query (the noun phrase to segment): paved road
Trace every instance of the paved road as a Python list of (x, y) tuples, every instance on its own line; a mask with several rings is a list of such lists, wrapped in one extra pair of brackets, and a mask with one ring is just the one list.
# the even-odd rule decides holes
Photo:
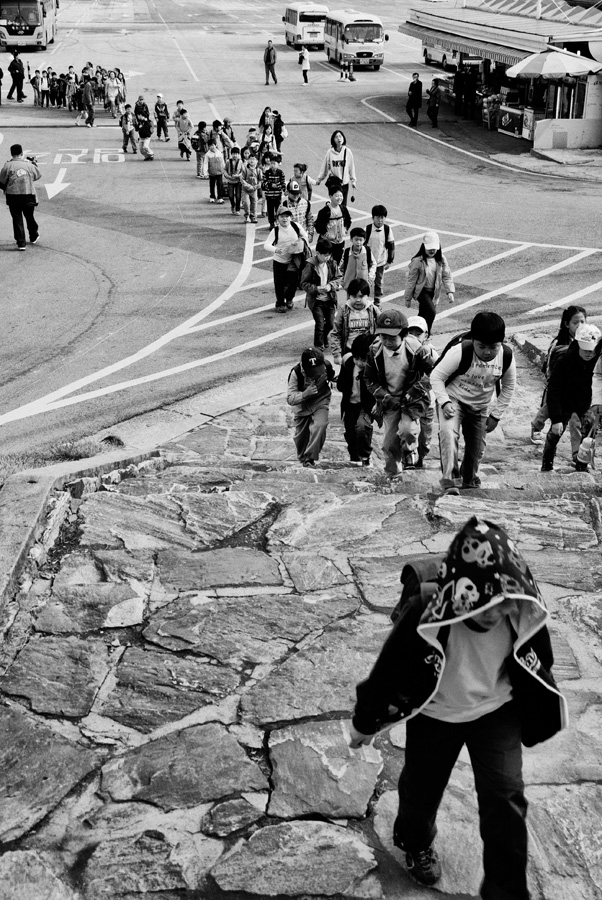
[[(120, 153), (120, 133), (111, 119), (99, 112), (97, 129), (74, 129), (71, 114), (11, 104), (1, 133), (3, 152), (16, 139), (39, 156), (45, 174), (40, 206), (41, 244), (23, 254), (14, 254), (6, 212), (0, 220), (5, 322), (4, 380), (0, 390), (0, 427), (5, 451), (92, 433), (229, 380), (288, 362), (311, 337), (311, 321), (300, 296), (295, 311), (284, 320), (273, 315), (270, 264), (262, 247), (267, 227), (247, 228), (226, 209), (209, 206), (207, 184), (194, 178), (194, 163), (180, 162), (175, 143), (156, 144), (157, 158), (151, 167)], [(596, 222), (600, 189), (597, 185), (568, 183), (495, 165), (454, 138), (443, 114), (440, 132), (422, 126), (417, 133), (405, 127), (404, 96), (410, 73), (417, 67), (427, 81), (435, 71), (419, 66), (419, 44), (395, 31), (401, 12), (390, 3), (377, 3), (390, 34), (386, 65), (380, 73), (361, 73), (355, 85), (340, 83), (321, 53), (312, 54), (311, 86), (303, 89), (295, 52), (283, 45), (280, 3), (236, 3), (104, 2), (80, 0), (62, 5), (58, 41), (48, 53), (28, 56), (32, 66), (51, 65), (60, 71), (71, 62), (79, 69), (87, 59), (121, 67), (128, 75), (129, 99), (143, 92), (150, 100), (161, 89), (170, 104), (182, 96), (196, 121), (230, 114), (241, 138), (267, 102), (280, 109), (291, 133), (284, 147), (287, 174), (297, 159), (306, 161), (315, 175), (334, 124), (342, 123), (357, 160), (359, 182), (353, 216), (364, 222), (374, 202), (387, 202), (398, 242), (396, 268), (386, 279), (391, 301), (400, 300), (406, 264), (426, 227), (439, 229), (457, 281), (458, 305), (445, 311), (440, 328), (451, 331), (463, 328), (479, 305), (495, 306), (514, 328), (555, 321), (558, 308), (573, 299), (602, 314)], [(273, 35), (279, 52), (279, 86), (263, 87), (262, 48)], [(475, 146), (481, 149), (485, 135), (474, 126)]]

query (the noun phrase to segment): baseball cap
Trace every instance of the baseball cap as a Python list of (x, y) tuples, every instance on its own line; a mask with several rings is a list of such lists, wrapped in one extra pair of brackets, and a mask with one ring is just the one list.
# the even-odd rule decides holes
[(408, 318), (407, 324), (408, 329), (414, 328), (418, 328), (423, 332), (428, 332), (428, 326), (425, 319), (420, 316), (413, 316)]
[(157, 96), (157, 98), (163, 99), (163, 94), (159, 93), (155, 96)]
[(598, 327), (594, 325), (586, 323), (582, 323), (577, 329), (575, 335), (575, 339), (578, 343), (580, 348), (584, 350), (594, 350), (598, 342), (602, 336), (602, 333)]
[(300, 187), (297, 181), (293, 180), (290, 180), (287, 185), (287, 193), (298, 194), (300, 193)]
[(430, 249), (438, 250), (440, 247), (440, 241), (439, 237), (437, 233), (433, 231), (429, 231), (424, 234), (423, 242), (425, 249), (429, 250)]
[(398, 335), (402, 329), (407, 328), (407, 320), (405, 315), (398, 309), (392, 308), (392, 309), (379, 313), (376, 323), (375, 333), (379, 334)]
[(292, 217), (292, 211), (287, 207), (283, 205), (282, 205), (278, 208), (277, 215), (278, 216), (284, 214), (288, 215)]
[(302, 352), (301, 359), (301, 363), (304, 370), (314, 370), (324, 366), (324, 356), (323, 352), (313, 347), (309, 347)]

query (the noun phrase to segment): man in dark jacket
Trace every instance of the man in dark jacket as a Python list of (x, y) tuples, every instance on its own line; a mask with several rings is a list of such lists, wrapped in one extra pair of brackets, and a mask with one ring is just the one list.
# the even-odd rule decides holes
[(12, 79), (11, 87), (7, 95), (7, 99), (12, 100), (15, 89), (17, 93), (17, 101), (22, 103), (26, 96), (23, 91), (23, 86), (25, 75), (24, 67), (17, 50), (13, 50), (13, 59), (8, 66), (8, 70), (11, 75)]
[(357, 686), (357, 701), (350, 731), (352, 748), (370, 743), (375, 733), (395, 721), (407, 721), (405, 760), (399, 783), (399, 810), (394, 826), (394, 844), (405, 852), (409, 874), (422, 885), (433, 885), (441, 876), (441, 865), (433, 844), (436, 834), (436, 815), (453, 768), (465, 743), (468, 749), (475, 778), (483, 851), (484, 878), (479, 895), (484, 900), (530, 900), (527, 884), (527, 833), (521, 743), (528, 747), (546, 740), (568, 725), (567, 705), (550, 674), (553, 656), (547, 625), (549, 616), (529, 567), (511, 539), (496, 525), (473, 516), (456, 535), (440, 568), (436, 589), (426, 608), (419, 594), (405, 605), (368, 679)]
[(266, 80), (264, 84), (269, 85), (269, 76), (271, 75), (275, 84), (277, 84), (277, 80), (275, 72), (275, 66), (277, 59), (277, 52), (271, 40), (268, 40), (267, 46), (264, 51), (264, 57), (263, 55), (265, 70), (265, 76)]
[(418, 114), (419, 110), (422, 106), (422, 83), (419, 79), (419, 73), (413, 73), (412, 77), (412, 81), (409, 86), (408, 93), (408, 97), (406, 107), (406, 111), (410, 119), (409, 125), (416, 127), (418, 122)]
[(93, 127), (95, 115), (94, 111), (95, 95), (95, 82), (90, 77), (86, 77), (84, 83), (82, 90), (82, 103), (86, 111), (86, 127)]

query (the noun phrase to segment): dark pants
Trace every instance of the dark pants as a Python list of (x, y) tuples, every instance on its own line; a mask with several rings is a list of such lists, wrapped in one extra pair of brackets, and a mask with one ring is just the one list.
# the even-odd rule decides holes
[(273, 260), (273, 275), (276, 300), (276, 307), (281, 308), (288, 304), (292, 304), (297, 289), (298, 281), (298, 274), (297, 270), (289, 270), (288, 263), (281, 263)]
[(439, 441), (442, 476), (441, 483), (444, 489), (454, 486), (454, 479), (460, 470), (458, 463), (460, 432), (463, 434), (465, 443), (464, 456), (461, 467), (461, 473), (463, 484), (469, 487), (478, 485), (477, 476), (478, 470), (486, 445), (486, 432), (487, 412), (474, 409), (458, 401), (453, 398), (454, 415), (449, 419), (445, 417), (443, 411), (439, 408)]
[(95, 113), (93, 104), (85, 104), (86, 116), (86, 125), (94, 125)]
[(39, 233), (38, 226), (34, 214), (36, 201), (34, 195), (6, 195), (6, 199), (13, 222), (13, 227), (14, 237), (18, 246), (23, 247), (27, 244), (23, 219), (24, 217), (31, 242), (36, 239)]
[(50, 103), (50, 95), (48, 90), (43, 90), (39, 93), (41, 93), (41, 97), (40, 106), (48, 108)]
[(438, 127), (438, 118), (439, 106), (429, 106), (427, 109), (427, 115), (431, 122), (433, 127)]
[(219, 175), (209, 175), (210, 186), (210, 198), (216, 200), (222, 198), (223, 188), (223, 177), (220, 173)]
[(314, 335), (314, 346), (321, 349), (328, 346), (328, 337), (333, 328), (336, 310), (336, 306), (332, 302), (324, 303), (317, 301), (313, 305), (312, 314), (315, 322)]
[(357, 461), (370, 458), (372, 451), (372, 441), (373, 429), (372, 420), (361, 404), (349, 403), (342, 414), (345, 438), (351, 461)]
[(434, 290), (432, 289), (423, 288), (417, 299), (418, 305), (418, 315), (424, 318), (428, 327), (428, 334), (430, 336), (434, 320), (436, 316), (436, 307), (434, 303)]
[(308, 70), (304, 70), (302, 71), (304, 82), (306, 85), (308, 82)]
[(410, 123), (412, 126), (416, 126), (418, 122), (419, 107), (415, 105), (408, 103), (406, 106), (406, 111), (410, 119)]
[(328, 423), (329, 409), (327, 404), (316, 409), (308, 415), (296, 414), (294, 420), (295, 431), (294, 440), (299, 461), (311, 460), (317, 461), (325, 441)]
[(164, 118), (158, 118), (156, 123), (157, 129), (156, 135), (158, 140), (160, 138), (162, 133), (163, 133), (166, 139), (168, 138), (168, 133), (167, 120)]
[[(563, 434), (574, 413), (575, 418), (572, 425), (580, 433), (580, 438), (584, 435), (590, 433), (592, 426), (592, 421), (589, 415), (581, 416), (572, 410), (563, 410), (563, 420), (562, 418)], [(550, 469), (553, 467), (557, 447), (562, 435), (553, 434), (550, 428), (547, 433), (542, 456), (542, 467)], [(574, 448), (577, 442), (573, 439), (571, 442), (573, 445), (572, 451), (573, 459), (577, 464), (576, 453)]]
[(275, 72), (275, 65), (265, 63), (265, 70), (266, 84), (270, 83), (269, 82), (269, 75), (271, 75), (275, 84), (277, 80)]
[(332, 243), (332, 258), (336, 263), (338, 267), (340, 265), (343, 257), (345, 246), (345, 241), (338, 243)]
[(18, 77), (12, 76), (12, 82), (11, 87), (7, 95), (7, 99), (12, 99), (15, 89), (17, 93), (17, 100), (22, 100), (25, 96), (23, 90), (23, 86), (24, 80), (22, 77)]
[(417, 853), (431, 846), (437, 832), (435, 821), (440, 802), (461, 749), (466, 743), (473, 769), (479, 809), (480, 832), (483, 843), (483, 862), (485, 875), (480, 894), (483, 900), (529, 900), (526, 875), (527, 855), (526, 801), (522, 773), (521, 731), (514, 705), (511, 701), (493, 712), (468, 723), (446, 723), (420, 714), (407, 722), (405, 762), (399, 781), (399, 811), (395, 824), (395, 841), (410, 853)]
[(274, 228), (276, 221), (276, 214), (281, 201), (281, 196), (275, 197), (266, 195), (265, 200), (266, 200), (267, 212), (270, 228)]
[(240, 211), (241, 206), (242, 186), (240, 182), (228, 184), (228, 192), (232, 210)]

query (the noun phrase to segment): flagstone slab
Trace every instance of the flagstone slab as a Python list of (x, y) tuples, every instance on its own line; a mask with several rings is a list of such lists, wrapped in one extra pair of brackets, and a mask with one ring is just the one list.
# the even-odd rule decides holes
[(218, 587), (282, 585), (283, 581), (277, 561), (264, 552), (248, 548), (226, 548), (214, 550), (209, 550), (191, 554), (169, 549), (159, 552), (157, 560), (160, 579), (165, 588), (183, 591), (200, 591)]
[(121, 550), (95, 550), (93, 554), (95, 560), (100, 567), (107, 582), (120, 583), (135, 581), (144, 584), (151, 582), (154, 575), (154, 553), (151, 549), (133, 551)]
[(0, 705), (0, 842), (13, 841), (25, 834), (54, 808), (66, 794), (97, 766), (97, 754), (66, 739), (37, 719), (20, 709)]
[(193, 806), (211, 800), (217, 800), (237, 793), (267, 789), (267, 780), (257, 765), (252, 762), (238, 743), (223, 726), (211, 723), (185, 729), (145, 744), (106, 764), (102, 771), (102, 789), (115, 801), (137, 800), (152, 803), (166, 810)]
[(198, 708), (212, 704), (233, 692), (239, 684), (239, 679), (233, 670), (191, 657), (181, 657), (151, 649), (129, 647), (120, 660), (115, 673), (117, 684), (102, 706), (102, 714), (142, 733), (148, 733), (161, 725), (181, 719)]
[(282, 559), (297, 591), (304, 592), (323, 589), (339, 584), (343, 584), (350, 580), (336, 561), (316, 553), (306, 553), (294, 552), (282, 554)]
[(88, 550), (83, 551), (77, 550), (67, 554), (62, 558), (59, 570), (54, 577), (52, 584), (55, 589), (60, 587), (72, 585), (85, 585), (102, 583), (106, 580), (105, 576), (94, 555)]
[(208, 494), (184, 493), (177, 495), (187, 530), (196, 536), (202, 545), (210, 546), (223, 540), (262, 518), (275, 501), (273, 497), (267, 493), (242, 489)]
[(244, 717), (256, 724), (267, 724), (293, 721), (298, 719), (330, 713), (349, 714), (355, 704), (355, 685), (367, 676), (390, 630), (390, 621), (384, 616), (372, 615), (333, 625), (304, 649), (292, 655), (260, 681), (243, 694), (241, 702)]
[(28, 850), (9, 852), (0, 857), (0, 900), (52, 900), (81, 900), (81, 894), (68, 884), (66, 873), (59, 854)]
[(222, 891), (242, 891), (263, 897), (283, 896), (340, 896), (365, 900), (378, 900), (383, 896), (381, 887), (373, 873), (376, 863), (372, 849), (365, 844), (358, 835), (332, 824), (314, 821), (299, 821), (262, 828), (221, 858), (210, 872)]
[(148, 626), (143, 633), (147, 640), (171, 650), (187, 650), (210, 657), (220, 662), (240, 665), (267, 663), (276, 661), (291, 650), (293, 646), (309, 634), (321, 630), (334, 620), (350, 615), (358, 609), (360, 601), (353, 586), (342, 586), (309, 595), (267, 593), (262, 595), (229, 598), (225, 597), (210, 601), (192, 597), (182, 597), (152, 615)]
[(371, 745), (356, 751), (350, 749), (348, 728), (342, 720), (306, 723), (271, 731), (269, 737), (269, 751), (272, 768), (273, 789), (268, 809), (269, 815), (287, 818), (316, 814), (331, 818), (360, 817), (365, 815), (383, 764), (381, 753)]
[(75, 585), (56, 589), (36, 620), (35, 627), (37, 631), (51, 634), (72, 633), (79, 634), (112, 627), (123, 627), (140, 624), (144, 615), (144, 599), (128, 585), (111, 583), (103, 583), (94, 585)]
[(560, 550), (589, 549), (598, 545), (597, 535), (589, 522), (589, 510), (584, 503), (560, 498), (549, 501), (512, 501), (495, 499), (484, 500), (473, 497), (443, 496), (434, 503), (434, 513), (456, 528), (460, 527), (473, 515), (492, 521), (506, 530), (510, 537), (520, 545), (532, 545), (534, 550), (540, 547), (554, 547)]
[(568, 602), (569, 608), (574, 622), (586, 628), (594, 634), (598, 639), (602, 637), (602, 594), (590, 594), (570, 598)]
[(94, 851), (87, 862), (84, 879), (86, 896), (92, 898), (121, 897), (127, 890), (142, 895), (153, 894), (158, 890), (186, 889), (187, 885), (181, 865), (175, 857), (174, 849), (162, 834), (155, 831), (141, 835), (135, 839), (102, 842)]
[(573, 552), (547, 548), (546, 550), (536, 551), (525, 549), (523, 554), (536, 580), (541, 580), (553, 585), (567, 587), (573, 592), (586, 592), (591, 593), (602, 589), (602, 557), (599, 551), (591, 551)]
[(250, 825), (262, 818), (266, 814), (265, 807), (263, 810), (252, 804), (244, 798), (237, 798), (217, 804), (210, 810), (201, 822), (202, 831), (207, 834), (225, 837)]
[(79, 510), (82, 521), (80, 546), (95, 549), (159, 550), (174, 547), (193, 549), (197, 544), (195, 536), (186, 531), (180, 505), (168, 495), (158, 495), (142, 498), (116, 492), (99, 492), (86, 498)]
[(366, 601), (372, 608), (391, 611), (397, 603), (401, 593), (400, 576), (403, 566), (409, 558), (398, 555), (387, 555), (370, 557), (360, 556), (350, 557), (349, 561), (359, 585), (360, 590)]
[(97, 692), (107, 675), (110, 667), (110, 649), (102, 639), (33, 635), (0, 680), (0, 690), (9, 695), (28, 699), (33, 710), (43, 713), (76, 718), (85, 716), (90, 710)]

